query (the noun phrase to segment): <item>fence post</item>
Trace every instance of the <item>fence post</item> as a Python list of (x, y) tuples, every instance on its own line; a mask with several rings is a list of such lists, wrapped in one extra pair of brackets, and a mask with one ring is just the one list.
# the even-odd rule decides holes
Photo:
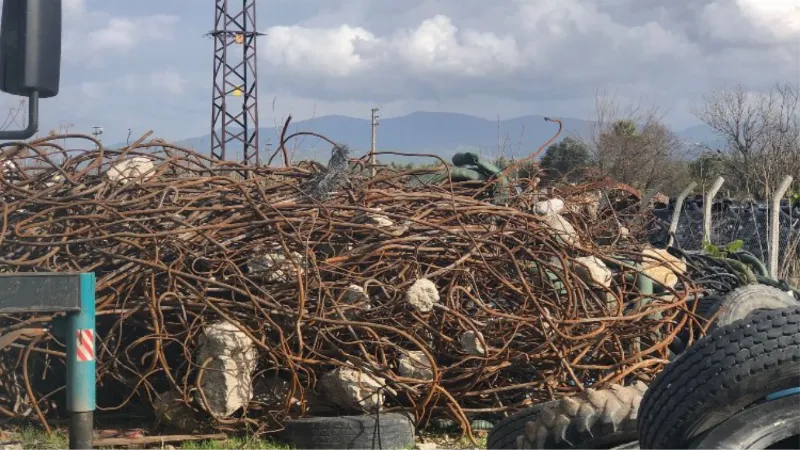
[(662, 186), (661, 184), (657, 184), (656, 186), (645, 192), (640, 202), (640, 210), (644, 210), (649, 204), (649, 203), (655, 195), (659, 193)]
[(793, 176), (787, 175), (782, 182), (774, 194), (772, 201), (770, 215), (770, 229), (769, 270), (771, 277), (777, 280), (779, 267), (778, 266), (780, 250), (779, 246), (780, 236), (780, 202), (788, 190), (793, 180)]
[(69, 416), (69, 449), (91, 449), (93, 437), (93, 413), (95, 409), (95, 369), (95, 273), (82, 273), (80, 277), (80, 296), (81, 308), (80, 312), (69, 314), (67, 318), (67, 334), (66, 338), (67, 350), (66, 372), (67, 376), (66, 394), (67, 398), (67, 409)]
[(693, 180), (677, 197), (669, 229), (669, 235), (667, 244), (667, 248), (673, 244), (675, 234), (679, 225), (680, 216), (685, 200), (688, 196), (695, 188), (698, 185)]
[(711, 243), (712, 208), (714, 199), (724, 182), (724, 178), (720, 176), (715, 181), (711, 188), (706, 194), (704, 200), (703, 225), (704, 223), (703, 243)]

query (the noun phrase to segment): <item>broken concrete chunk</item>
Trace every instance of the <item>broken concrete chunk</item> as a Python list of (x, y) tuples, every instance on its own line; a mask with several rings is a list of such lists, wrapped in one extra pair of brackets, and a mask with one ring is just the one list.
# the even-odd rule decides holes
[(411, 351), (398, 357), (398, 371), (400, 375), (404, 377), (427, 381), (433, 381), (433, 371), (430, 362), (424, 352), (420, 351)]
[(343, 311), (342, 315), (348, 320), (354, 319), (360, 311), (370, 310), (372, 306), (370, 299), (363, 287), (356, 285), (349, 285), (342, 297), (339, 309)]
[(394, 225), (394, 222), (384, 215), (375, 213), (373, 214), (368, 214), (369, 222), (373, 225), (379, 227), (390, 227)]
[(470, 330), (462, 334), (459, 340), (460, 344), (466, 353), (476, 356), (485, 356), (486, 352), (480, 341), (479, 336), (483, 339), (483, 335), (479, 332), (475, 333), (477, 332)]
[(369, 302), (369, 298), (364, 288), (360, 286), (356, 285), (350, 285), (346, 290), (343, 299), (344, 302), (351, 305), (358, 304), (367, 303)]
[(291, 258), (287, 258), (283, 252), (273, 252), (255, 256), (248, 261), (247, 268), (249, 273), (262, 278), (266, 281), (273, 282), (287, 282), (293, 280), (297, 271), (294, 262), (300, 267), (300, 274), (301, 276), (306, 265), (306, 261), (302, 254), (295, 252), (291, 252)]
[(428, 312), (433, 309), (433, 305), (439, 302), (440, 298), (436, 285), (430, 280), (422, 278), (417, 280), (408, 290), (406, 293), (406, 300), (414, 307), (420, 311), (424, 312)]
[(385, 380), (354, 369), (340, 367), (322, 376), (320, 380), (320, 390), (327, 400), (343, 409), (371, 413), (375, 412), (383, 405), (384, 397), (382, 390), (385, 384)]
[(603, 194), (599, 191), (590, 191), (571, 198), (569, 203), (565, 208), (572, 213), (586, 217), (591, 220), (596, 220), (601, 207), (601, 203), (603, 199)]
[(564, 210), (565, 206), (563, 200), (556, 198), (538, 202), (534, 204), (533, 210), (534, 214), (543, 216), (552, 215), (558, 214)]
[(384, 211), (380, 208), (371, 208), (371, 212), (367, 212), (360, 215), (355, 219), (359, 223), (364, 223), (372, 225), (381, 228), (391, 227), (394, 226), (394, 222), (385, 215), (380, 212)]
[(252, 398), (252, 375), (256, 367), (257, 351), (252, 340), (232, 323), (228, 322), (218, 322), (206, 326), (203, 333), (198, 340), (198, 351), (196, 355), (196, 364), (201, 366), (209, 360), (203, 373), (201, 383), (208, 409), (217, 417), (228, 417), (241, 408), (249, 403)]
[(113, 165), (107, 172), (107, 176), (110, 180), (121, 184), (125, 184), (132, 181), (143, 181), (152, 177), (155, 173), (155, 165), (149, 158), (140, 156), (121, 161)]
[(565, 243), (569, 245), (575, 244), (577, 242), (578, 236), (576, 231), (572, 224), (562, 216), (557, 214), (545, 216), (544, 222), (555, 231), (560, 239)]
[(575, 258), (576, 265), (575, 270), (576, 272), (587, 284), (609, 288), (611, 285), (613, 273), (602, 260), (594, 256), (583, 257)]
[(673, 256), (664, 249), (647, 248), (642, 252), (643, 260), (642, 265), (643, 273), (655, 282), (663, 285), (672, 288), (678, 283), (678, 274), (684, 274), (687, 269), (686, 263), (680, 259)]

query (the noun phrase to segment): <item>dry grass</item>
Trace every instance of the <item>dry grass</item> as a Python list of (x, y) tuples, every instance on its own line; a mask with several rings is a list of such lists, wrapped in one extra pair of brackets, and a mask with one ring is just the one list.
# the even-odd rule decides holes
[[(52, 433), (46, 433), (40, 428), (31, 426), (4, 430), (0, 429), (0, 443), (17, 442), (21, 443), (24, 449), (42, 449), (47, 450), (64, 449), (68, 447), (68, 436), (66, 430), (57, 430)], [(196, 441), (160, 446), (147, 445), (147, 448), (158, 449), (211, 450), (234, 449), (258, 449), (291, 450), (291, 446), (274, 440), (260, 439), (244, 436), (236, 436), (225, 440), (211, 441)], [(424, 435), (422, 441), (435, 443), (438, 449), (486, 449), (486, 432), (476, 432), (476, 438), (479, 444), (477, 447), (470, 442), (468, 438), (459, 438), (456, 434), (438, 433)]]

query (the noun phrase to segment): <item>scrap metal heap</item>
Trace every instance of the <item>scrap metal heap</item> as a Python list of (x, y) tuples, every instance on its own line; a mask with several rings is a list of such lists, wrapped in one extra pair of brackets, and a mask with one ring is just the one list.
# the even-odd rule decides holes
[[(410, 186), (411, 172), (382, 171), (370, 179), (344, 146), (335, 146), (329, 167), (309, 162), (287, 168), (247, 166), (222, 162), (145, 137), (125, 149), (72, 152), (61, 147), (63, 136), (53, 136), (18, 147), (4, 147), (0, 186), (0, 272), (61, 271), (96, 273), (98, 410), (104, 411), (146, 406), (172, 427), (276, 431), (287, 417), (345, 411), (405, 410), (422, 425), (447, 416), (469, 430), (470, 420), (556, 398), (593, 386), (649, 379), (667, 363), (669, 339), (690, 323), (701, 324), (687, 305), (698, 288), (684, 275), (685, 265), (641, 243), (645, 224), (622, 208), (638, 208), (629, 188), (614, 185), (562, 186), (546, 194), (533, 186), (508, 196), (502, 206), (479, 197), (473, 182)], [(64, 374), (64, 344), (49, 336), (17, 341), (0, 351), (0, 417), (58, 417)], [(25, 317), (0, 316), (0, 335), (50, 319), (32, 314)], [(640, 270), (667, 288), (650, 292)]]

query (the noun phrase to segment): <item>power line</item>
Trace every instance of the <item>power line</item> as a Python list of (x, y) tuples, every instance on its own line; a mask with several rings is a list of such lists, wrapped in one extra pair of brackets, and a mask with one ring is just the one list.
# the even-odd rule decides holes
[[(230, 6), (237, 2), (233, 0), (216, 0), (215, 13), (215, 29), (206, 35), (214, 38), (212, 108), (211, 125), (211, 157), (224, 161), (230, 143), (240, 143), (243, 156), (242, 162), (247, 165), (255, 165), (259, 164), (257, 85), (257, 65), (256, 38), (264, 34), (256, 31), (256, 0), (242, 0), (242, 9), (234, 12)], [(237, 56), (241, 48), (241, 59)], [(235, 105), (241, 100), (241, 106)]]

